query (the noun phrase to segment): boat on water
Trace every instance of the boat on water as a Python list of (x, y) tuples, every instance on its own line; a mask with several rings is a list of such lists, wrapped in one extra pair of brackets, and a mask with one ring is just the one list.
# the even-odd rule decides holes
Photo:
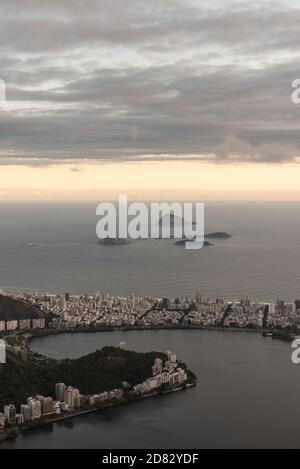
[(269, 332), (263, 331), (262, 334), (263, 337), (272, 337), (272, 332)]

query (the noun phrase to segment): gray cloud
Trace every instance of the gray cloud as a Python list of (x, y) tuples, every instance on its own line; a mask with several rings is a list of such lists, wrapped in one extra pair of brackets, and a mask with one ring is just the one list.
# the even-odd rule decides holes
[(267, 162), (276, 163), (292, 161), (297, 157), (300, 156), (300, 151), (294, 146), (290, 144), (273, 144), (271, 143), (259, 145), (252, 145), (235, 137), (234, 135), (228, 135), (223, 142), (214, 148), (213, 153), (217, 160), (224, 162), (224, 161), (233, 162), (258, 162), (256, 163)]
[[(245, 161), (277, 163), (296, 160), (300, 149), (300, 107), (291, 103), (291, 81), (300, 76), (299, 57), (300, 11), (292, 0), (279, 3), (260, 1), (255, 3), (215, 1), (208, 8), (205, 1), (181, 0), (159, 3), (153, 0), (100, 0), (75, 0), (71, 2), (26, 0), (21, 3), (16, 0), (1, 0), (0, 77), (6, 80), (8, 103), (0, 108), (0, 164), (16, 164), (21, 157), (33, 166), (92, 158), (98, 161), (193, 158), (230, 162)], [(72, 170), (79, 170), (75, 162)]]

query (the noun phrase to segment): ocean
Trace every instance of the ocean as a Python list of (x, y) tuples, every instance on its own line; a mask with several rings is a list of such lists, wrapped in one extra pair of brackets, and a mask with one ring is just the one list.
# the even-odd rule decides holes
[[(270, 301), (282, 298), (292, 300), (300, 297), (300, 202), (209, 202), (205, 204), (205, 232), (224, 231), (233, 235), (229, 240), (212, 240), (214, 246), (190, 251), (174, 244), (174, 240), (142, 240), (130, 245), (116, 246), (98, 246), (96, 232), (96, 203), (24, 203), (0, 203), (0, 289), (12, 291), (38, 291), (54, 293), (91, 293), (99, 291), (125, 296), (132, 292), (138, 296), (151, 295), (156, 297), (194, 295), (197, 290), (207, 297), (241, 298), (247, 295), (254, 299)], [(36, 246), (27, 246), (31, 243)]]

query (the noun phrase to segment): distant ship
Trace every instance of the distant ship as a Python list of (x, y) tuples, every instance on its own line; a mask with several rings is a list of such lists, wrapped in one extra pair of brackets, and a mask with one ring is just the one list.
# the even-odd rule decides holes
[(38, 245), (35, 243), (27, 243), (28, 248), (29, 247), (36, 246)]

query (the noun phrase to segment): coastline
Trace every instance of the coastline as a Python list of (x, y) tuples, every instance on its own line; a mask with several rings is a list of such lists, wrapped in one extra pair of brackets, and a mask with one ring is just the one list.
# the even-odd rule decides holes
[(146, 394), (142, 394), (132, 397), (122, 398), (113, 402), (109, 402), (79, 410), (74, 410), (68, 413), (66, 413), (60, 416), (55, 416), (37, 420), (32, 422), (8, 429), (8, 430), (2, 433), (0, 431), (0, 443), (17, 438), (21, 434), (28, 431), (62, 421), (88, 414), (111, 408), (129, 404), (156, 397), (162, 397), (172, 393), (185, 391), (196, 386), (196, 380), (193, 380), (193, 382), (187, 383), (185, 385), (168, 389), (164, 391), (158, 390), (152, 391)]
[(278, 329), (274, 330), (249, 328), (228, 327), (224, 328), (220, 327), (196, 326), (186, 326), (167, 325), (163, 326), (150, 326), (136, 327), (134, 326), (130, 327), (126, 326), (116, 327), (100, 327), (80, 328), (52, 329), (37, 330), (33, 333), (32, 331), (28, 332), (26, 330), (26, 337), (24, 337), (29, 350), (30, 350), (29, 344), (37, 338), (46, 337), (52, 335), (66, 334), (87, 333), (112, 332), (151, 331), (168, 330), (176, 331), (185, 330), (209, 331), (243, 333), (253, 333), (260, 334), (265, 337), (268, 337), (270, 333), (273, 339), (288, 341), (292, 341), (297, 334), (297, 332), (292, 330), (282, 330)]

